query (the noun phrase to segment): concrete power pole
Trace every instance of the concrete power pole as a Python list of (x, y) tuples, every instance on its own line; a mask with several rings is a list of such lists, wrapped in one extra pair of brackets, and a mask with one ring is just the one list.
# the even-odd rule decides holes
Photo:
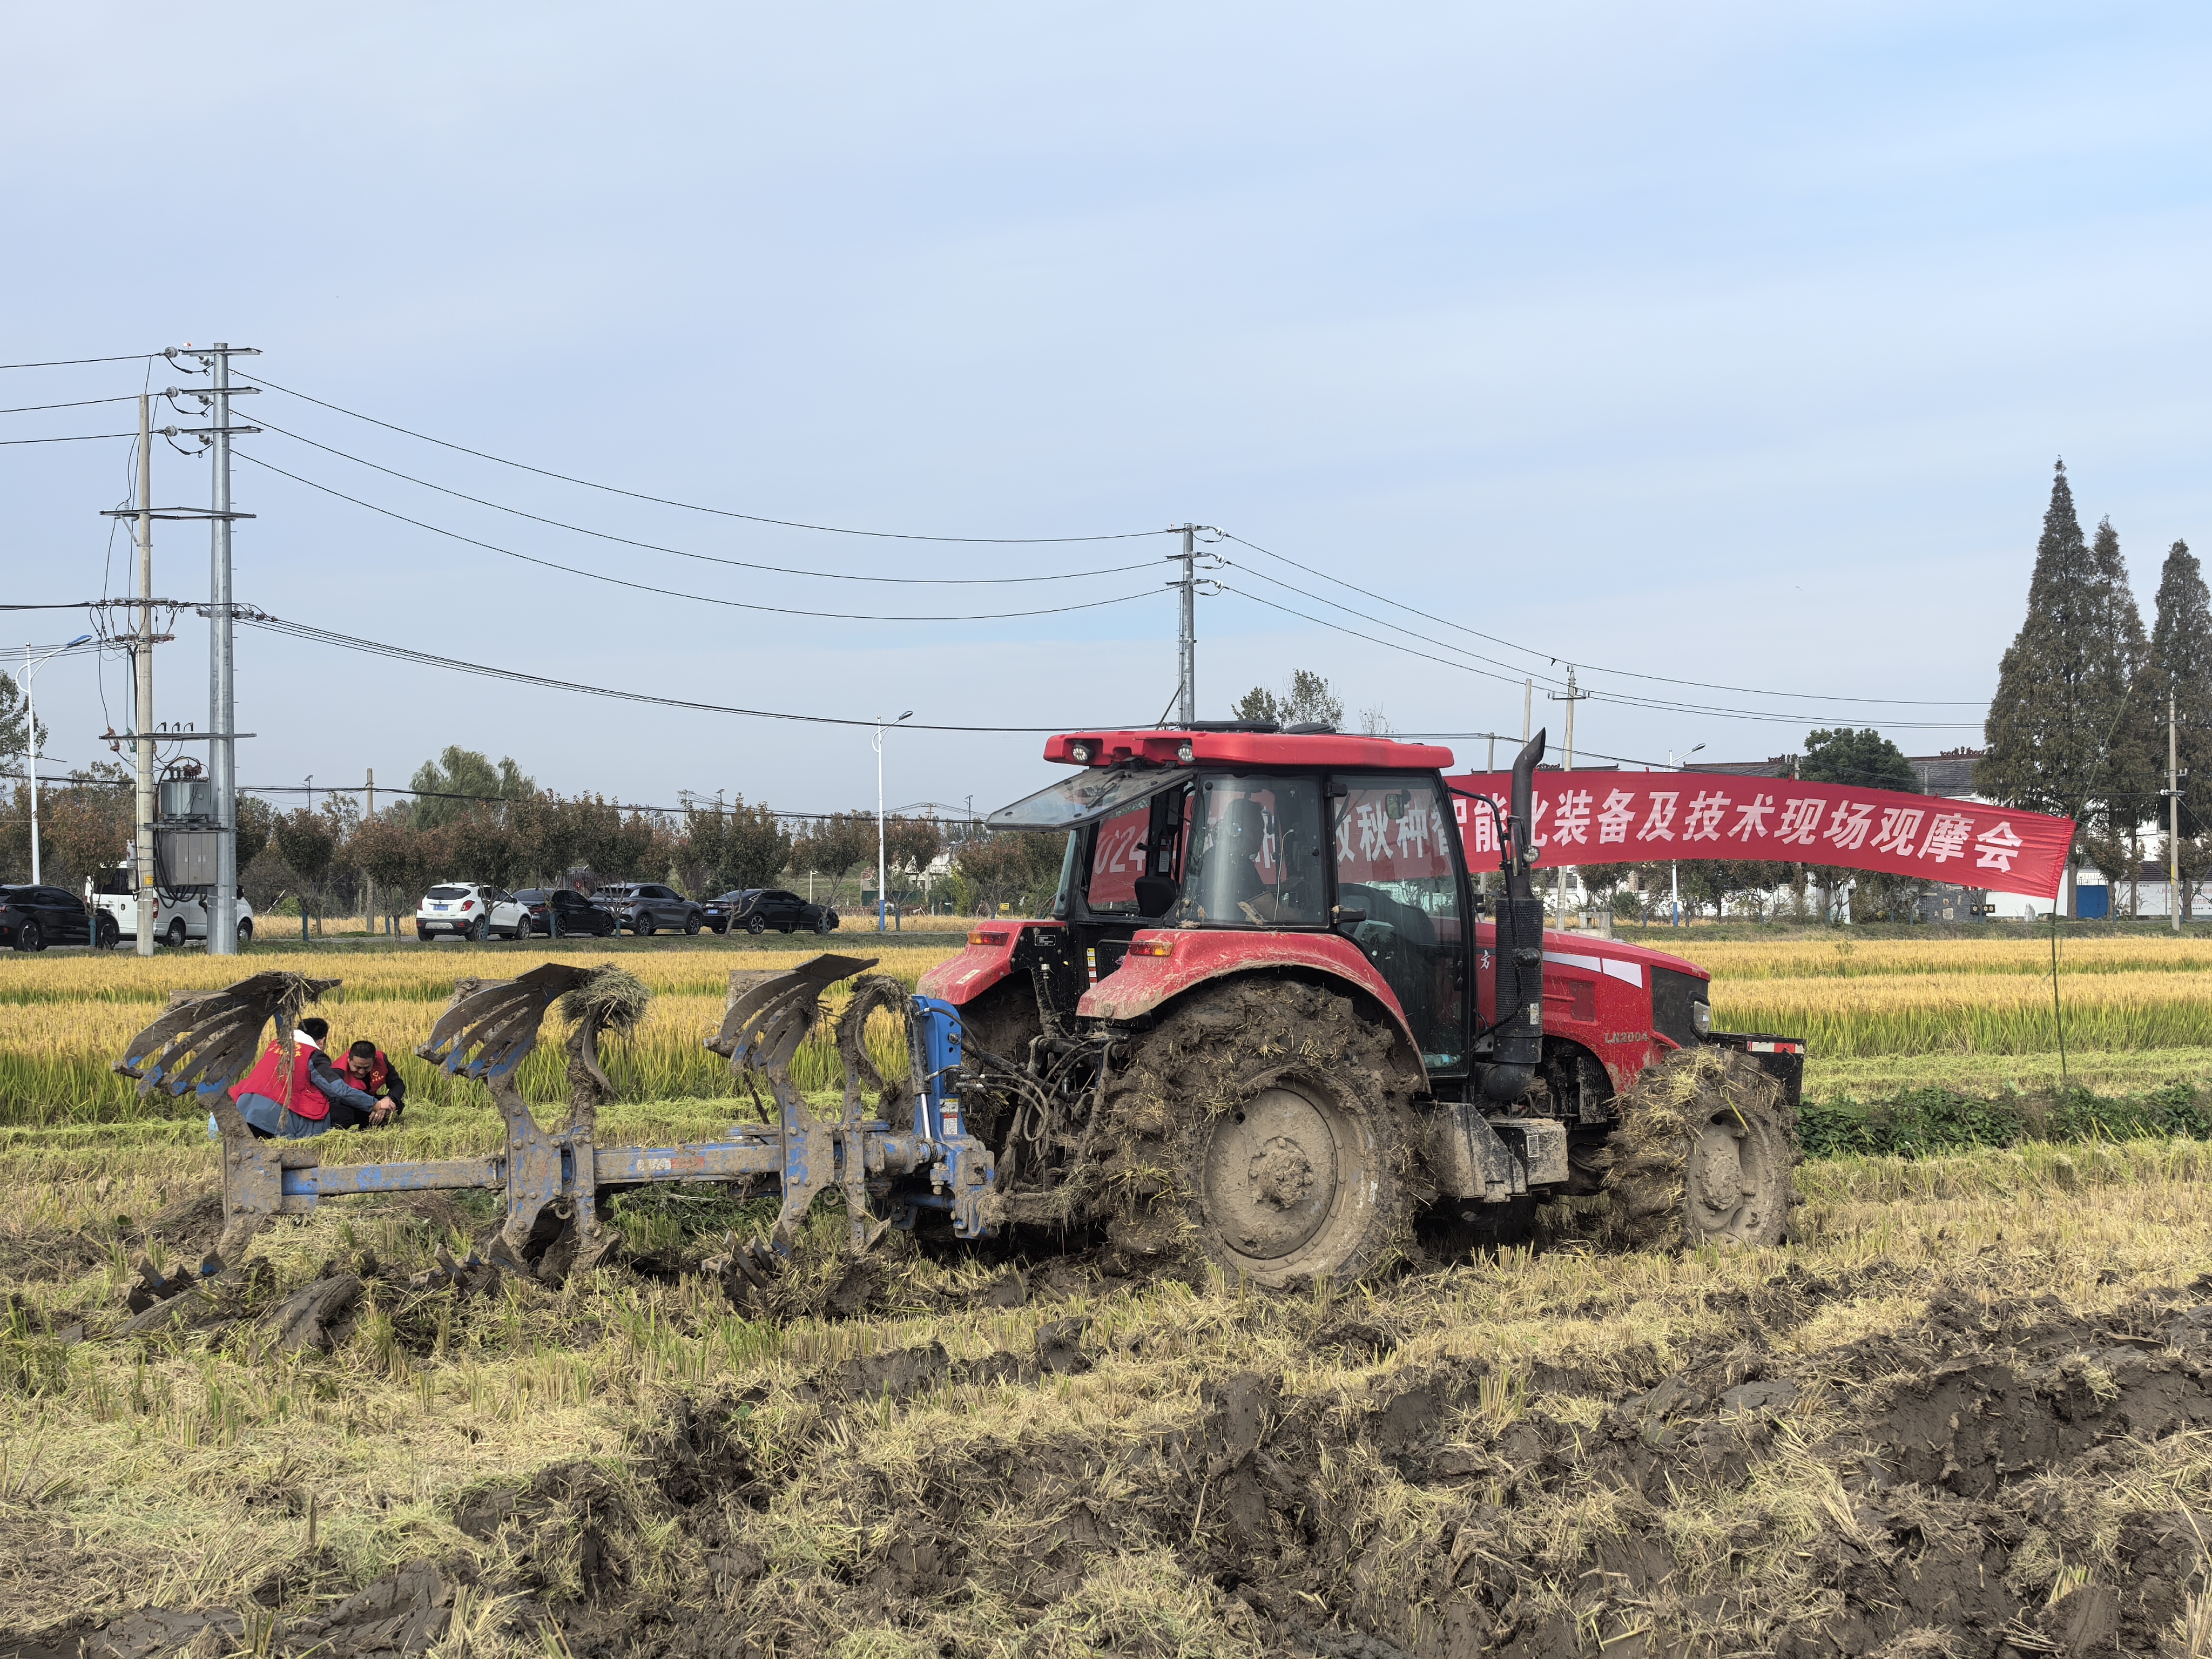
[(158, 816), (155, 777), (152, 574), (152, 525), (149, 397), (143, 392), (138, 398), (137, 529), (139, 628), (133, 658), (137, 743), (135, 834), (137, 908), (135, 948), (140, 957), (151, 957), (155, 951), (155, 931), (158, 918), (154, 825)]
[(2182, 909), (2179, 848), (2180, 796), (2179, 787), (2177, 714), (2176, 694), (2169, 690), (2169, 776), (2166, 793), (2169, 803), (2169, 855), (2170, 907), (2172, 930), (2178, 934), (2181, 930)]
[[(1587, 699), (1591, 694), (1577, 691), (1574, 668), (1571, 665), (1568, 671), (1566, 692), (1560, 694), (1547, 694), (1547, 698), (1565, 702), (1565, 737), (1562, 771), (1571, 773), (1573, 767), (1575, 708), (1577, 702)], [(1557, 882), (1557, 908), (1561, 927), (1565, 926), (1567, 866), (1563, 863), (1559, 866)]]
[(1180, 582), (1179, 672), (1178, 722), (1182, 728), (1188, 729), (1195, 720), (1194, 655), (1195, 635), (1195, 526), (1187, 524), (1180, 527), (1183, 544), (1179, 557), (1182, 571)]
[(217, 825), (214, 908), (209, 921), (208, 951), (215, 955), (235, 955), (238, 896), (234, 611), (232, 528), (234, 518), (231, 491), (231, 398), (257, 389), (232, 387), (228, 366), (232, 355), (258, 356), (258, 350), (216, 342), (204, 357), (212, 371), (212, 467), (210, 686), (210, 769)]

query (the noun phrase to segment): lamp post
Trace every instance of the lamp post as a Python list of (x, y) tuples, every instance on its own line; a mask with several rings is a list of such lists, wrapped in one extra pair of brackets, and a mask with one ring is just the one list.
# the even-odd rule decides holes
[[(872, 743), (876, 750), (878, 790), (878, 933), (885, 932), (886, 887), (885, 824), (883, 760), (884, 735), (888, 726), (878, 719)], [(913, 711), (908, 709), (889, 726), (895, 726), (910, 718)]]
[[(1680, 927), (1679, 890), (1679, 860), (1670, 860), (1670, 898), (1672, 911), (1672, 927), (1678, 930)], [(1701, 743), (1685, 753), (1682, 757), (1682, 763), (1686, 763), (1690, 757), (1701, 750), (1705, 745)], [(1674, 750), (1670, 749), (1668, 764), (1670, 770), (1680, 770)]]
[(87, 633), (33, 658), (28, 647), (25, 649), (24, 690), (26, 706), (26, 732), (24, 744), (27, 782), (29, 793), (32, 884), (35, 887), (42, 883), (38, 826), (38, 783), (36, 770), (38, 744), (33, 682), (36, 670), (53, 656), (90, 642), (94, 636)]

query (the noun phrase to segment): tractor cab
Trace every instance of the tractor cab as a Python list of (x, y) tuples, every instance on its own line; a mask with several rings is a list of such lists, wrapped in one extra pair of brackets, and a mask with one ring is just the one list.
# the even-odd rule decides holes
[[(1291, 941), (1358, 952), (1395, 1000), (1431, 1078), (1463, 1075), (1471, 1048), (1468, 959), (1473, 896), (1441, 769), (1449, 751), (1378, 738), (1231, 725), (1175, 732), (1117, 733), (1057, 738), (1046, 755), (1084, 769), (989, 816), (989, 827), (1068, 831), (1054, 918), (1062, 927), (1071, 988), (1079, 999), (1123, 969), (1139, 937), (1162, 930), (1242, 936), (1249, 965), (1263, 967)], [(1215, 960), (1231, 942), (1206, 941)], [(1168, 947), (1147, 942), (1139, 957)]]

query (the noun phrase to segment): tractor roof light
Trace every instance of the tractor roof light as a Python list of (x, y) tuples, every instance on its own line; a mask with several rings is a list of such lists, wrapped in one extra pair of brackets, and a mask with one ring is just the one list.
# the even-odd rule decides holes
[(1077, 763), (1086, 764), (1091, 760), (1094, 751), (1091, 744), (1079, 741), (1071, 744), (1068, 751), (1072, 759)]
[(1189, 765), (1194, 759), (1194, 750), (1193, 744), (1186, 739), (1178, 745), (1176, 753), (1178, 763)]

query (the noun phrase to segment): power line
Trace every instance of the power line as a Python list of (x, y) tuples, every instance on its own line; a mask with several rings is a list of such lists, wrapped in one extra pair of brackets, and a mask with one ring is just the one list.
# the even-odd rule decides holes
[(871, 613), (835, 613), (806, 608), (784, 607), (697, 594), (638, 582), (529, 555), (442, 527), (356, 497), (240, 451), (234, 458), (352, 504), (443, 537), (540, 567), (659, 596), (755, 611), (825, 620), (859, 620), (901, 623), (933, 623), (1014, 619), (1097, 609), (1154, 597), (1147, 591), (1107, 599), (1012, 612), (917, 616)]
[[(1577, 659), (1577, 665), (1624, 677), (1743, 695), (1768, 696), (1799, 700), (1926, 708), (1936, 707), (1986, 708), (1986, 702), (1957, 700), (1873, 698), (1845, 695), (1806, 694), (1694, 681), (1592, 665)], [(1542, 656), (1554, 662), (1568, 659), (1559, 654), (1527, 647), (1411, 606), (1277, 553), (1226, 531), (1223, 537), (1322, 579), (1425, 619), (1529, 656)]]
[(781, 519), (702, 505), (608, 485), (529, 465), (440, 439), (331, 403), (261, 378), (250, 382), (402, 434), (523, 471), (629, 498), (743, 521), (823, 532), (877, 538), (975, 544), (1050, 544), (1134, 539), (1169, 533), (1165, 529), (1080, 536), (1041, 537), (963, 537), (867, 530)]
[(122, 396), (0, 409), (0, 415), (96, 405), (120, 402), (134, 402), (137, 394), (126, 394)]
[(152, 352), (72, 360), (53, 360), (46, 362), (0, 364), (0, 370), (19, 369), (137, 361), (167, 355), (161, 352)]
[(68, 436), (0, 441), (0, 444), (10, 446), (63, 442), (97, 441), (113, 438), (130, 438), (135, 440), (137, 434), (135, 431), (123, 433), (101, 434), (77, 434)]
[(688, 559), (750, 570), (829, 580), (894, 585), (1002, 585), (1056, 581), (1153, 568), (1150, 562), (1089, 570), (1048, 574), (983, 578), (921, 578), (857, 574), (786, 567), (718, 556), (635, 539), (548, 517), (463, 492), (393, 469), (293, 432), (263, 418), (263, 428), (363, 466), (455, 498), (535, 522), (638, 549), (665, 553)]
[[(800, 723), (872, 729), (877, 720), (741, 708), (605, 688), (447, 658), (400, 646), (369, 641), (241, 610), (237, 620), (246, 625), (319, 645), (356, 650), (394, 659), (519, 684), (628, 702), (697, 711)], [(1055, 734), (1066, 726), (1017, 727), (908, 722), (902, 729), (1001, 734)]]
[[(1421, 651), (1391, 640), (1379, 638), (1279, 604), (1253, 592), (1222, 585), (1222, 592), (1232, 592), (1279, 611), (1347, 635), (1474, 675), (1517, 685), (1522, 677), (1506, 675)], [(1744, 719), (1790, 725), (1825, 722), (1836, 725), (1850, 725), (1849, 720), (1812, 714), (1782, 714), (1692, 705), (1607, 693), (1589, 693), (1594, 697), (1620, 705), (1718, 718)], [(1978, 721), (1886, 721), (1893, 729), (1972, 730), (1982, 723)]]

